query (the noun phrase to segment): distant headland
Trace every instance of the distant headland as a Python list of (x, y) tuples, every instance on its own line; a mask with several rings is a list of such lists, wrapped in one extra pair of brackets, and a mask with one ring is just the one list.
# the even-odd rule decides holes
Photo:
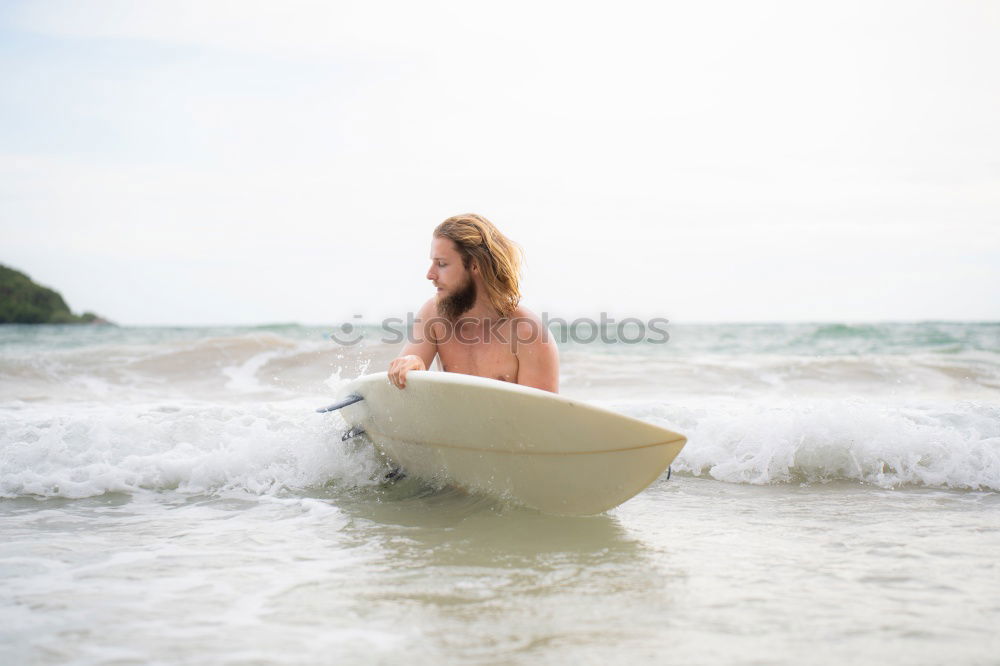
[(35, 283), (25, 274), (0, 264), (0, 324), (111, 324), (113, 323), (91, 312), (86, 312), (81, 315), (73, 314), (60, 294), (53, 290)]

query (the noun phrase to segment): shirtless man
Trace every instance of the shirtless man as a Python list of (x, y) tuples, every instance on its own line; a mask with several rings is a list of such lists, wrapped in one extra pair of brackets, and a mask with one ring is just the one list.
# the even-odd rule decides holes
[(481, 216), (467, 213), (447, 219), (434, 230), (431, 249), (431, 266), (426, 275), (437, 289), (437, 294), (422, 306), (414, 322), (410, 340), (399, 356), (391, 362), (388, 373), (390, 381), (401, 390), (406, 387), (406, 374), (411, 370), (426, 370), (438, 355), (444, 371), (481, 376), (533, 387), (558, 393), (558, 348), (538, 316), (519, 305), (520, 250), (490, 222)]

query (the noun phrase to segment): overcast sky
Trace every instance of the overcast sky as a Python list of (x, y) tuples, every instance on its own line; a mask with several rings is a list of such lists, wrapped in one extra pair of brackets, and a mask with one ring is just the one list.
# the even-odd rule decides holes
[(425, 278), (432, 228), (449, 215), (470, 211), (486, 215), (526, 250), (525, 306), (559, 315), (665, 316), (673, 321), (1000, 320), (1000, 3), (984, 1), (676, 2), (313, 2), (72, 0), (0, 4), (0, 260), (61, 291), (75, 311), (92, 310), (123, 324), (332, 323), (360, 314), (370, 321), (415, 309), (433, 293)]

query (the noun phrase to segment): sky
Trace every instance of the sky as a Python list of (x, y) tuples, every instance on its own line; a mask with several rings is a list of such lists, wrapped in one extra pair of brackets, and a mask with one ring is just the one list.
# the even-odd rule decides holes
[(991, 1), (547, 2), (341, 2), (224, 0), (59, 0), (0, 3), (0, 261), (61, 292), (75, 311), (91, 310), (125, 325), (330, 324), (360, 315), (369, 322), (415, 310), (434, 293), (426, 278), (432, 228), (452, 214), (483, 214), (525, 249), (524, 306), (554, 316), (666, 317), (674, 322), (759, 321), (999, 320), (1000, 304), (1000, 3)]

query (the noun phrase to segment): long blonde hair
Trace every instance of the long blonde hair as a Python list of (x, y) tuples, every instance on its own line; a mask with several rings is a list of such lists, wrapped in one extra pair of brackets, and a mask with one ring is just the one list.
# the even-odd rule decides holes
[(470, 213), (450, 217), (436, 227), (433, 236), (447, 238), (453, 241), (462, 257), (465, 268), (469, 270), (473, 261), (479, 267), (488, 297), (493, 307), (504, 317), (509, 317), (515, 310), (520, 300), (520, 267), (523, 251), (517, 244), (507, 238), (487, 219), (479, 215)]

